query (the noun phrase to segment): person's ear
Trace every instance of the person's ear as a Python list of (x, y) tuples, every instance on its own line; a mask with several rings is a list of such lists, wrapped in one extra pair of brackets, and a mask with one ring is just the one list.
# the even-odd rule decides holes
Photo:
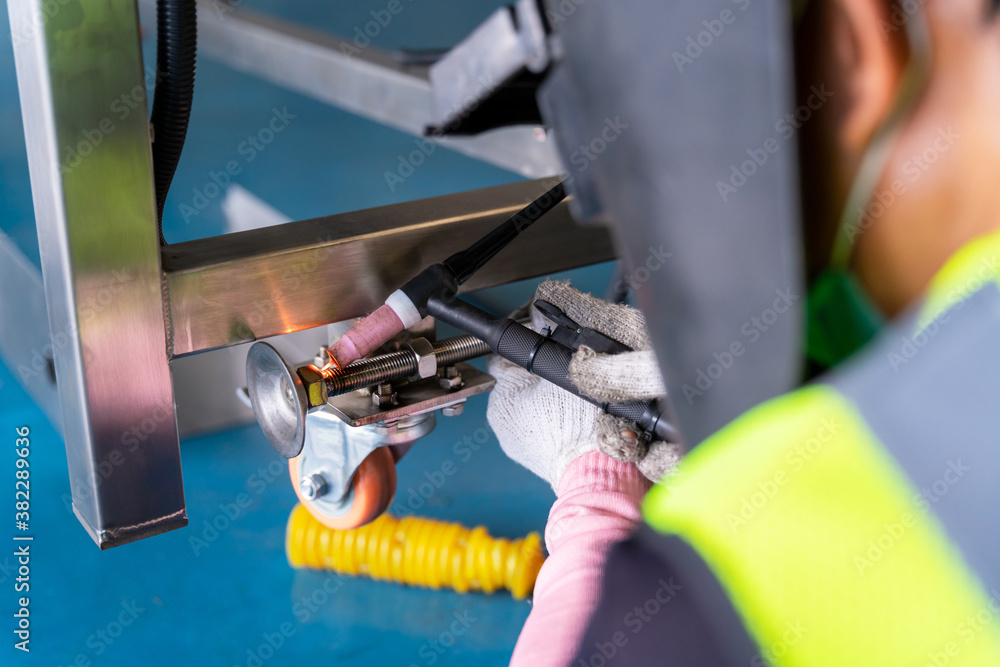
[(842, 117), (838, 123), (841, 143), (858, 157), (862, 154), (883, 122), (892, 111), (900, 82), (908, 57), (907, 32), (899, 17), (892, 14), (892, 3), (885, 0), (833, 0), (833, 55), (845, 72), (850, 73), (840, 82), (845, 88), (841, 102)]

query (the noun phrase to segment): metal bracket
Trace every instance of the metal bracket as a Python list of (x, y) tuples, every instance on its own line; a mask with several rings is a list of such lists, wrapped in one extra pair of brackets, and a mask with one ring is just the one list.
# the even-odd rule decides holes
[(379, 447), (409, 444), (431, 432), (435, 425), (434, 413), (430, 413), (408, 419), (392, 434), (380, 433), (374, 426), (354, 427), (344, 422), (328, 409), (320, 409), (310, 413), (306, 420), (306, 437), (303, 450), (296, 460), (298, 478), (302, 486), (311, 490), (303, 495), (314, 495), (310, 499), (317, 509), (332, 517), (342, 516), (349, 511), (353, 503), (353, 488), (351, 483), (355, 473), (366, 457)]
[[(135, 1), (89, 4), (77, 23), (45, 21), (46, 0), (9, 0), (11, 26), (39, 26), (35, 39), (15, 40), (14, 49), (39, 239), (52, 357), (66, 447), (74, 510), (92, 538), (104, 549), (186, 525), (174, 394), (169, 362), (186, 355), (233, 346), (349, 319), (374, 308), (417, 270), (460, 249), (538, 196), (541, 184), (531, 181), (161, 247), (158, 241), (139, 21)], [(234, 66), (312, 93), (351, 110), (396, 110), (407, 118), (373, 114), (376, 120), (417, 133), (430, 121), (430, 85), (423, 72), (413, 73), (371, 48), (358, 58), (345, 58), (336, 47), (346, 44), (238, 11), (218, 20), (208, 2), (201, 2), (199, 31), (207, 52)], [(525, 251), (506, 252), (465, 286), (472, 290), (612, 259), (614, 255), (606, 232), (577, 228), (562, 204), (541, 224), (526, 231)], [(550, 145), (537, 142), (511, 142), (509, 133), (447, 144), (526, 174), (550, 174), (555, 163)], [(77, 152), (84, 131), (106, 132), (107, 101), (137, 90), (137, 112), (114, 123), (114, 137)], [(377, 419), (394, 419), (445, 405), (451, 398), (439, 394), (414, 398), (414, 404)], [(26, 344), (1, 326), (2, 353), (22, 355)], [(25, 309), (24, 320), (41, 333), (36, 311)], [(478, 393), (490, 387), (468, 381), (462, 391)], [(111, 461), (120, 461), (110, 479), (99, 473)], [(40, 397), (46, 389), (41, 380), (33, 388)], [(517, 135), (530, 137), (531, 129), (519, 128)]]
[(374, 405), (370, 398), (358, 392), (353, 392), (329, 398), (327, 409), (351, 426), (360, 426), (381, 423), (390, 424), (408, 416), (426, 413), (465, 402), (469, 397), (487, 392), (495, 386), (495, 378), (465, 363), (455, 364), (465, 384), (453, 389), (442, 388), (436, 378), (397, 385), (398, 403), (385, 411)]
[(536, 0), (519, 0), (516, 5), (499, 8), (469, 36), (432, 66), (430, 70), (434, 108), (434, 124), (428, 131), (434, 137), (442, 134), (471, 135), (509, 125), (541, 125), (541, 115), (536, 98), (536, 92), (550, 63), (545, 24)]

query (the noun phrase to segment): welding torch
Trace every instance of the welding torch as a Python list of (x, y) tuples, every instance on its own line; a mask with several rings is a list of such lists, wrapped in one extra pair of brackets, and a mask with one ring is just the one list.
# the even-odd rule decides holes
[(497, 355), (581, 398), (599, 407), (608, 414), (634, 422), (641, 428), (644, 439), (679, 442), (680, 436), (675, 427), (664, 417), (659, 400), (618, 403), (602, 402), (582, 394), (570, 376), (570, 363), (576, 350), (509, 318), (499, 318), (468, 303), (455, 298), (432, 297), (428, 302), (428, 312), (439, 321), (450, 325), (484, 341)]
[(458, 288), (523, 231), (566, 198), (565, 183), (561, 182), (471, 246), (440, 263), (430, 266), (391, 295), (385, 304), (354, 327), (329, 350), (331, 361), (341, 369), (370, 353), (399, 331), (414, 326), (428, 314), (486, 342), (495, 353), (530, 372), (600, 407), (609, 414), (635, 422), (642, 428), (647, 438), (678, 442), (679, 435), (671, 423), (664, 418), (658, 401), (636, 401), (625, 403), (603, 403), (582, 395), (570, 378), (569, 365), (575, 350), (510, 319), (501, 319), (456, 298)]
[[(434, 360), (440, 369), (493, 352), (524, 369), (597, 406), (609, 414), (634, 422), (641, 428), (644, 439), (679, 442), (679, 434), (671, 423), (664, 417), (658, 400), (617, 403), (601, 402), (582, 394), (570, 377), (569, 367), (576, 349), (556, 340), (550, 335), (543, 335), (512, 319), (499, 318), (455, 297), (431, 297), (427, 304), (429, 315), (466, 333), (462, 335), (433, 343)], [(414, 350), (404, 348), (398, 351), (357, 361), (340, 370), (306, 367), (298, 370), (298, 375), (307, 380), (308, 406), (322, 405), (327, 399), (358, 389), (413, 376), (417, 372), (418, 360)], [(317, 386), (323, 387), (323, 395), (312, 395)], [(262, 345), (259, 351), (273, 354), (271, 348)]]
[(247, 360), (248, 389), (257, 419), (272, 445), (286, 457), (294, 457), (302, 450), (306, 412), (332, 396), (412, 375), (419, 361), (414, 351), (406, 349), (379, 357), (363, 359), (402, 330), (415, 326), (428, 314), (469, 334), (437, 343), (434, 350), (439, 366), (453, 364), (493, 352), (530, 372), (597, 406), (609, 414), (637, 423), (645, 440), (680, 441), (675, 427), (663, 415), (659, 400), (606, 403), (582, 395), (570, 377), (569, 366), (576, 349), (510, 319), (498, 318), (455, 297), (461, 285), (528, 227), (567, 197), (562, 181), (464, 251), (426, 269), (386, 299), (385, 304), (363, 319), (328, 349), (328, 363), (324, 368), (306, 367), (293, 372), (271, 346), (260, 342), (251, 347)]
[(329, 361), (332, 366), (342, 369), (352, 362), (367, 356), (403, 330), (414, 326), (428, 315), (427, 301), (434, 296), (445, 297), (456, 294), (459, 287), (522, 232), (560, 203), (567, 195), (563, 181), (559, 183), (468, 248), (452, 255), (441, 263), (430, 266), (389, 296), (383, 305), (359, 322), (328, 350)]

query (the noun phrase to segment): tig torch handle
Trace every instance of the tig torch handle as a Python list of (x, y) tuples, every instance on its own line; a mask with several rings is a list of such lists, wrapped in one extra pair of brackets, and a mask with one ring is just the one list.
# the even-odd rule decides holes
[(678, 440), (679, 435), (671, 424), (663, 418), (657, 401), (636, 401), (624, 403), (603, 403), (583, 395), (570, 377), (569, 366), (575, 351), (510, 319), (501, 319), (458, 299), (445, 300), (434, 298), (428, 301), (428, 310), (432, 316), (487, 342), (497, 355), (581, 398), (600, 407), (609, 414), (635, 422), (658, 440)]

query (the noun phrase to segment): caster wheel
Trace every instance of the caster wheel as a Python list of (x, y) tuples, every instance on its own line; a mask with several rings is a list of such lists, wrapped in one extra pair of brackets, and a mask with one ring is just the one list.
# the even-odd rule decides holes
[(356, 472), (352, 481), (352, 487), (344, 501), (350, 505), (345, 513), (339, 516), (331, 516), (313, 501), (305, 498), (299, 488), (298, 457), (289, 460), (289, 467), (292, 484), (301, 504), (319, 521), (328, 527), (337, 530), (349, 530), (365, 525), (382, 515), (389, 507), (394, 497), (397, 482), (394, 456), (389, 447), (378, 447), (364, 459)]

